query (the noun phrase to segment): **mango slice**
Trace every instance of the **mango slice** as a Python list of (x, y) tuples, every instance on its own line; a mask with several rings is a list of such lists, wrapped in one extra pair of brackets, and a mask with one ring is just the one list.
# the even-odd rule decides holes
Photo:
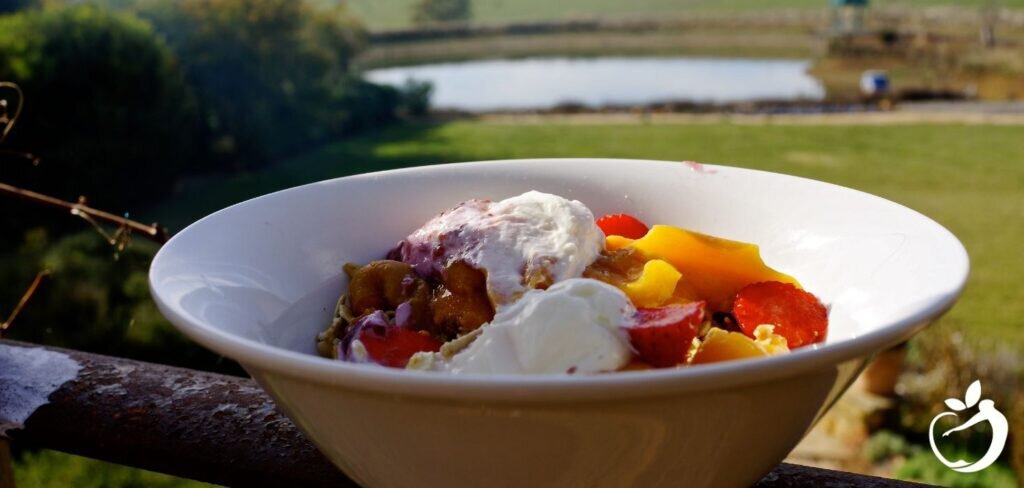
[(670, 264), (660, 259), (653, 259), (645, 263), (640, 277), (634, 281), (625, 284), (620, 287), (636, 307), (657, 307), (666, 303), (671, 297), (682, 274)]
[(606, 236), (606, 241), (605, 246), (608, 251), (613, 251), (621, 249), (628, 246), (634, 242), (634, 240), (626, 237), (614, 235)]
[(691, 359), (691, 364), (701, 364), (747, 358), (767, 356), (766, 352), (751, 339), (742, 333), (730, 332), (717, 328), (711, 328)]
[(632, 241), (629, 245), (646, 259), (660, 259), (666, 261), (682, 273), (685, 281), (707, 305), (711, 311), (728, 311), (734, 298), (741, 288), (749, 284), (762, 281), (779, 281), (801, 286), (794, 278), (770, 268), (761, 259), (757, 245), (724, 239), (666, 225), (654, 225), (643, 238)]
[(699, 345), (691, 360), (691, 364), (699, 364), (779, 354), (789, 351), (785, 338), (774, 333), (774, 325), (759, 325), (754, 331), (755, 339), (751, 339), (743, 333), (726, 331), (718, 328), (711, 328)]

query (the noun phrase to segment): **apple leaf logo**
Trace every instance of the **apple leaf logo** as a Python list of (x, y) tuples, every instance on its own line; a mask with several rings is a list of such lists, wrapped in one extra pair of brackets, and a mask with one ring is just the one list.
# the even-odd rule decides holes
[(980, 380), (976, 380), (967, 389), (964, 402), (956, 398), (952, 398), (946, 399), (944, 403), (952, 410), (959, 412), (963, 411), (976, 405), (980, 399), (981, 395), (981, 387)]
[[(996, 409), (993, 400), (989, 399), (981, 400), (981, 386), (980, 381), (975, 381), (968, 387), (963, 401), (957, 398), (949, 398), (944, 401), (945, 405), (953, 412), (944, 412), (933, 418), (929, 427), (929, 439), (931, 448), (939, 461), (955, 471), (966, 473), (978, 472), (986, 468), (996, 461), (1005, 446), (1009, 431), (1007, 418)], [(980, 460), (971, 462), (961, 459), (953, 461), (946, 459), (939, 450), (936, 443), (935, 430), (936, 423), (943, 417), (951, 416), (957, 418), (958, 414), (954, 412), (961, 412), (978, 405), (978, 413), (965, 422), (942, 433), (940, 437), (945, 438), (952, 433), (965, 430), (979, 423), (986, 422), (990, 424), (992, 429), (992, 438), (989, 448)]]

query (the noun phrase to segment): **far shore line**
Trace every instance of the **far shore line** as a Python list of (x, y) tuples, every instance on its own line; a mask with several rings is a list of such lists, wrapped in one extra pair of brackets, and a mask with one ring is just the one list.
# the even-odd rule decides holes
[(1003, 125), (1024, 125), (1024, 111), (1006, 113), (986, 111), (934, 110), (916, 108), (898, 109), (887, 111), (840, 113), (788, 114), (684, 113), (588, 113), (566, 114), (542, 113), (496, 113), (475, 115), (467, 117), (486, 124), (503, 125), (555, 124), (578, 125), (639, 125), (710, 124), (729, 123), (741, 125), (895, 125), (928, 124)]

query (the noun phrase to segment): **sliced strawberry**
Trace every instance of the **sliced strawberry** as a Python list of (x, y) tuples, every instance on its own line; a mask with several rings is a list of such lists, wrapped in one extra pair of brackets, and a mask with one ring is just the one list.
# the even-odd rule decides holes
[(595, 222), (606, 235), (615, 235), (625, 237), (631, 239), (638, 239), (643, 237), (649, 230), (647, 226), (642, 222), (634, 217), (627, 214), (610, 214), (602, 217)]
[(378, 311), (368, 317), (373, 317), (364, 324), (360, 325), (355, 336), (363, 344), (370, 360), (384, 366), (399, 368), (404, 368), (414, 353), (425, 351), (435, 352), (439, 350), (442, 343), (425, 332), (419, 332), (388, 323), (384, 323), (374, 314), (384, 315)]
[(747, 285), (738, 292), (734, 301), (732, 312), (743, 332), (751, 338), (758, 325), (769, 324), (776, 326), (774, 332), (786, 338), (788, 345), (791, 349), (822, 341), (826, 336), (828, 325), (827, 309), (815, 296), (788, 283), (769, 281)]
[(693, 340), (698, 334), (705, 316), (705, 303), (701, 301), (680, 305), (672, 305), (655, 308), (639, 308), (635, 316), (636, 323), (628, 328), (631, 344), (636, 351), (640, 360), (656, 367), (669, 367), (684, 363)]

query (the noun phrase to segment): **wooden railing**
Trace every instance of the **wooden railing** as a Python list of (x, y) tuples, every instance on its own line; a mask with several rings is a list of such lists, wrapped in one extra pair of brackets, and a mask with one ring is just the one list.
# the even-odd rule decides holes
[[(76, 378), (61, 385), (49, 397), (49, 402), (33, 412), (24, 423), (24, 428), (9, 433), (15, 444), (50, 449), (202, 481), (232, 486), (274, 486), (341, 487), (356, 485), (317, 451), (288, 418), (276, 409), (272, 401), (253, 380), (76, 351), (53, 348), (0, 339), (0, 365), (13, 348), (37, 348), (66, 355), (81, 367)], [(918, 484), (782, 463), (755, 485), (760, 488), (777, 487), (878, 487), (895, 488), (923, 486)], [(13, 392), (0, 386), (0, 405), (15, 400), (5, 397)]]

